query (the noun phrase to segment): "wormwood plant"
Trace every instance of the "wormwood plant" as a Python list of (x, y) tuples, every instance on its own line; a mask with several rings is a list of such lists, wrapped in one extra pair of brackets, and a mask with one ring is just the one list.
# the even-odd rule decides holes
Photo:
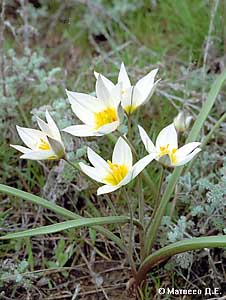
[[(147, 104), (159, 81), (154, 81), (158, 70), (153, 70), (132, 86), (131, 83), (123, 63), (122, 63), (119, 74), (117, 84), (115, 84), (101, 74), (95, 73), (96, 79), (96, 97), (76, 92), (66, 91), (73, 111), (83, 124), (66, 127), (63, 131), (78, 137), (102, 136), (107, 135), (115, 144), (111, 158), (106, 161), (98, 154), (88, 147), (87, 155), (92, 167), (83, 162), (72, 163), (68, 158), (59, 129), (47, 110), (45, 122), (37, 116), (39, 130), (17, 126), (18, 133), (26, 146), (10, 145), (22, 153), (21, 159), (44, 160), (64, 160), (74, 168), (81, 171), (95, 181), (103, 185), (97, 187), (97, 195), (103, 195), (112, 211), (113, 216), (93, 217), (81, 217), (73, 212), (32, 194), (4, 185), (0, 185), (0, 192), (12, 195), (49, 209), (69, 220), (51, 225), (8, 234), (0, 238), (2, 240), (29, 237), (42, 234), (48, 234), (72, 228), (90, 227), (114, 242), (126, 255), (131, 268), (132, 276), (129, 285), (134, 286), (138, 299), (144, 289), (147, 275), (150, 270), (171, 256), (192, 250), (215, 247), (226, 247), (226, 237), (222, 235), (195, 238), (183, 239), (183, 234), (178, 238), (173, 231), (169, 231), (168, 238), (172, 243), (153, 252), (153, 246), (168, 204), (174, 193), (175, 187), (178, 183), (181, 175), (185, 176), (191, 165), (184, 166), (196, 156), (206, 144), (213, 133), (225, 118), (226, 114), (222, 116), (208, 135), (201, 142), (195, 142), (198, 138), (201, 129), (213, 106), (222, 85), (226, 77), (226, 72), (222, 73), (214, 83), (187, 138), (184, 146), (178, 147), (178, 132), (186, 123), (181, 114), (174, 122), (162, 129), (153, 143), (144, 129), (137, 122), (136, 113), (141, 105)], [(118, 215), (109, 194), (119, 189), (128, 206), (128, 215)], [(157, 161), (162, 171), (162, 175), (158, 184), (160, 191), (163, 186), (165, 187), (162, 195), (157, 191), (153, 180), (148, 174), (145, 169), (153, 160)], [(130, 223), (129, 239), (127, 243), (124, 239), (122, 233), (118, 236), (104, 226), (108, 224), (125, 224)], [(151, 217), (145, 216), (144, 207), (147, 203), (143, 193), (145, 187), (151, 190), (156, 203)], [(140, 159), (133, 139), (134, 127), (139, 134), (147, 153), (148, 154)], [(137, 177), (139, 190), (137, 194), (137, 206), (131, 200), (128, 184)], [(135, 226), (139, 234), (139, 258), (134, 255), (133, 236)], [(178, 222), (178, 227), (183, 232), (186, 220), (181, 216)], [(164, 168), (170, 168), (171, 173), (166, 182), (164, 174)], [(210, 190), (214, 192), (217, 187), (213, 185)], [(127, 123), (127, 130), (122, 129)], [(209, 192), (208, 198), (213, 199)], [(137, 219), (133, 216), (139, 215)]]

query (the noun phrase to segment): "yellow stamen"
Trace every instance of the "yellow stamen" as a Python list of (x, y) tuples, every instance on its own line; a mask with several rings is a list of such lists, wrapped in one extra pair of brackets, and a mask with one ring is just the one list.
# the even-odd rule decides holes
[(94, 116), (95, 128), (96, 130), (105, 125), (116, 121), (118, 120), (116, 110), (115, 108), (107, 108), (102, 111), (95, 113), (94, 112)]
[(108, 184), (112, 185), (116, 185), (122, 181), (127, 174), (128, 172), (128, 166), (127, 166), (124, 164), (120, 165), (118, 164), (114, 164), (110, 161), (108, 160), (107, 162), (110, 168), (110, 172), (109, 173), (104, 179), (104, 181)]
[(160, 146), (160, 149), (159, 158), (165, 155), (168, 155), (170, 157), (172, 165), (173, 163), (174, 165), (177, 161), (175, 153), (176, 153), (177, 149), (178, 148), (173, 148), (171, 151), (169, 148), (170, 144), (165, 145), (167, 146)]
[(51, 149), (49, 143), (44, 140), (45, 139), (40, 138), (40, 142), (38, 146), (38, 149), (43, 150), (50, 150)]
[(131, 114), (135, 111), (137, 107), (134, 105), (127, 105), (129, 106), (125, 106), (124, 109), (124, 110), (127, 114), (127, 115)]

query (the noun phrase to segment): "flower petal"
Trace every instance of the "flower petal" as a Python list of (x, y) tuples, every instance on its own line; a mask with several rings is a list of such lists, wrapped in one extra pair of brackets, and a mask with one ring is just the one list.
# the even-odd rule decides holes
[(23, 159), (38, 160), (42, 160), (55, 159), (57, 158), (55, 154), (52, 150), (42, 150), (40, 151), (31, 151), (24, 154), (19, 158)]
[(143, 95), (144, 98), (143, 99), (142, 104), (145, 104), (149, 101), (156, 89), (157, 85), (161, 79), (160, 79), (158, 80), (157, 80), (149, 91), (149, 93)]
[[(83, 93), (73, 92), (66, 90), (67, 95), (70, 103), (71, 105), (75, 106), (78, 104), (84, 108), (87, 112), (95, 112), (99, 111), (103, 109), (103, 106), (99, 100), (95, 97)], [(87, 117), (88, 119), (88, 116)]]
[(104, 183), (102, 179), (103, 179), (101, 175), (99, 173), (97, 169), (93, 167), (87, 165), (82, 162), (80, 162), (79, 165), (82, 171), (88, 176), (94, 180), (99, 182)]
[(129, 78), (126, 70), (125, 67), (124, 63), (122, 61), (118, 77), (118, 83), (121, 82), (122, 82), (122, 89), (125, 90), (129, 88), (130, 87), (131, 87), (130, 79)]
[(153, 154), (150, 154), (144, 157), (134, 164), (134, 166), (133, 166), (131, 171), (132, 175), (131, 180), (132, 180), (138, 175), (139, 175), (142, 170), (154, 159), (155, 159), (156, 155), (152, 153)]
[[(92, 165), (97, 169), (102, 171), (102, 173), (108, 173), (110, 170), (108, 163), (100, 156), (90, 148), (88, 146), (87, 152), (88, 158)], [(104, 174), (103, 176), (105, 176)]]
[(21, 126), (16, 126), (18, 133), (25, 145), (33, 150), (37, 150), (39, 148), (37, 148), (40, 142), (40, 138), (48, 143), (48, 141), (46, 135), (42, 132), (38, 130), (29, 128), (19, 127)]
[(185, 164), (191, 160), (192, 160), (193, 157), (201, 151), (201, 148), (196, 148), (195, 150), (186, 156), (180, 157), (178, 159), (177, 163), (171, 165), (176, 166), (180, 166)]
[(53, 135), (51, 130), (48, 124), (38, 117), (36, 115), (36, 118), (38, 125), (42, 132), (45, 132), (43, 133), (53, 138)]
[(102, 102), (105, 107), (112, 107), (113, 105), (113, 104), (110, 100), (110, 94), (111, 90), (108, 90), (101, 75), (99, 73), (99, 75), (96, 82), (96, 93), (98, 100)]
[(104, 185), (100, 187), (99, 187), (97, 191), (97, 195), (100, 195), (112, 192), (120, 188), (120, 186), (118, 185), (113, 186), (109, 185)]
[(71, 105), (72, 110), (77, 117), (84, 123), (91, 126), (94, 126), (94, 113), (90, 110), (89, 110), (79, 103)]
[(132, 86), (126, 90), (122, 96), (122, 100), (121, 100), (123, 108), (126, 110), (127, 107), (133, 107), (133, 111), (139, 106), (141, 102), (142, 96), (138, 89), (134, 86)]
[(10, 144), (11, 147), (23, 153), (27, 153), (32, 151), (30, 150), (32, 149), (28, 148), (18, 145), (14, 145)]
[(136, 86), (141, 93), (142, 93), (142, 97), (143, 101), (145, 101), (150, 93), (153, 87), (154, 83), (155, 77), (158, 71), (158, 69), (154, 69), (138, 81), (135, 86)]
[(112, 106), (116, 108), (118, 107), (121, 101), (122, 95), (121, 96), (122, 85), (123, 84), (119, 83), (117, 84), (112, 88), (114, 89), (111, 89), (110, 97), (110, 101), (111, 105)]
[(173, 123), (169, 125), (161, 130), (157, 138), (156, 143), (156, 149), (159, 153), (160, 149), (160, 147), (164, 147), (168, 145), (169, 143), (169, 150), (176, 149), (178, 148), (178, 144), (177, 133)]
[(112, 81), (107, 78), (103, 75), (94, 71), (95, 78), (98, 79), (98, 76), (101, 75), (103, 81), (106, 87), (110, 92), (114, 87), (115, 86)]
[(116, 122), (109, 123), (97, 129), (99, 130), (93, 132), (96, 134), (94, 135), (98, 136), (105, 135), (110, 133), (114, 131), (118, 128), (119, 124), (119, 121), (114, 121)]
[(122, 165), (123, 164), (127, 165), (129, 169), (132, 167), (132, 160), (133, 160), (132, 156), (132, 152), (129, 146), (122, 137), (119, 137), (116, 143), (113, 151), (112, 160), (113, 163), (116, 164)]
[(53, 138), (59, 141), (59, 142), (63, 142), (62, 141), (61, 137), (60, 132), (55, 122), (49, 113), (47, 109), (46, 112), (46, 117), (47, 123), (52, 133), (52, 138)]
[(190, 143), (189, 143), (183, 146), (177, 150), (175, 154), (177, 158), (178, 157), (179, 158), (180, 157), (184, 157), (189, 154), (196, 148), (202, 144), (199, 142), (192, 142)]
[(140, 135), (141, 138), (146, 150), (147, 150), (148, 153), (156, 153), (156, 149), (153, 143), (149, 137), (144, 129), (139, 125), (138, 126), (138, 127)]
[[(93, 128), (87, 125), (72, 125), (62, 130), (62, 131), (67, 132), (73, 135), (74, 136), (81, 137), (98, 136), (98, 133), (94, 132)], [(100, 133), (99, 136), (101, 135)]]

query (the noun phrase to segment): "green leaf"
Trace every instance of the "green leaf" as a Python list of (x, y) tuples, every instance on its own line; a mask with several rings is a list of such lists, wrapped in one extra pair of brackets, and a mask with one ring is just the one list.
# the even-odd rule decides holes
[(0, 184), (0, 192), (1, 192), (8, 195), (17, 197), (22, 199), (33, 203), (39, 205), (52, 211), (56, 213), (61, 216), (71, 219), (74, 219), (81, 218), (80, 216), (66, 209), (51, 202), (40, 197), (17, 189), (6, 185)]
[[(82, 217), (64, 208), (42, 198), (31, 194), (6, 185), (0, 184), (0, 192), (4, 193), (8, 195), (17, 197), (41, 206), (50, 210), (67, 219), (81, 219)], [(125, 250), (125, 246), (123, 242), (123, 241), (110, 231), (100, 226), (94, 226), (94, 229), (109, 239), (115, 242), (120, 248), (120, 249)]]
[[(184, 168), (184, 166), (180, 167), (176, 167), (174, 171), (170, 177), (168, 184), (160, 202), (160, 204), (152, 221), (151, 225), (147, 229), (146, 238), (145, 251), (146, 255), (150, 253), (157, 234), (158, 229), (160, 225), (162, 218), (163, 217), (168, 203), (171, 197), (174, 190), (176, 184)], [(214, 82), (208, 95), (207, 100), (203, 104), (202, 108), (194, 124), (186, 141), (186, 143), (191, 142), (196, 140), (205, 121), (209, 115), (210, 111), (214, 104), (217, 96), (223, 84), (226, 79), (226, 71), (224, 71)]]
[[(88, 227), (96, 225), (117, 224), (130, 222), (130, 218), (126, 216), (111, 216), (109, 217), (87, 218), (85, 218), (74, 220), (67, 221), (55, 224), (27, 230), (19, 232), (7, 234), (7, 235), (0, 237), (0, 240), (4, 240), (8, 239), (19, 238), (29, 237), (38, 235), (54, 233), (64, 230), (74, 228), (79, 228), (84, 226), (88, 226)], [(134, 222), (137, 223), (137, 221)]]
[(137, 284), (141, 283), (145, 278), (147, 273), (154, 267), (172, 256), (183, 252), (201, 249), (208, 248), (215, 248), (226, 247), (226, 236), (222, 235), (218, 235), (220, 236), (212, 236), (195, 238), (187, 239), (177, 242), (162, 248), (147, 257), (146, 258), (142, 263), (138, 271), (137, 276), (137, 280), (138, 280)]

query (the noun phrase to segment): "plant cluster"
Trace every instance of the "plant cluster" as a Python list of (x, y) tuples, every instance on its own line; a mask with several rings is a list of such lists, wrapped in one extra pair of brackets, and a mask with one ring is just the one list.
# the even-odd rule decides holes
[[(172, 123), (161, 130), (154, 144), (143, 128), (136, 124), (134, 116), (141, 105), (146, 105), (154, 92), (159, 81), (155, 81), (157, 70), (152, 71), (132, 85), (122, 62), (116, 85), (104, 76), (95, 72), (96, 82), (96, 96), (66, 90), (72, 110), (82, 123), (66, 127), (63, 131), (77, 137), (100, 137), (106, 135), (110, 136), (115, 142), (111, 160), (106, 161), (88, 146), (87, 155), (92, 167), (83, 162), (73, 163), (68, 159), (64, 143), (57, 125), (47, 110), (45, 111), (46, 122), (38, 117), (36, 119), (40, 130), (17, 126), (18, 133), (26, 147), (18, 145), (10, 145), (22, 153), (21, 159), (42, 160), (63, 160), (77, 170), (81, 171), (96, 182), (103, 184), (97, 188), (97, 195), (105, 195), (108, 204), (114, 216), (82, 217), (65, 209), (36, 196), (2, 185), (0, 187), (3, 192), (16, 195), (48, 208), (73, 220), (42, 227), (5, 235), (1, 239), (7, 239), (33, 236), (41, 234), (57, 232), (61, 230), (86, 226), (93, 228), (115, 242), (126, 253), (131, 269), (135, 290), (138, 296), (145, 287), (146, 276), (150, 269), (172, 255), (183, 253), (190, 250), (226, 246), (226, 241), (224, 235), (184, 239), (185, 231), (192, 227), (192, 222), (188, 221), (185, 216), (180, 216), (176, 227), (170, 229), (166, 234), (170, 244), (156, 251), (152, 251), (165, 211), (178, 180), (184, 169), (183, 166), (189, 162), (201, 151), (200, 142), (195, 142), (201, 128), (208, 115), (222, 84), (226, 76), (225, 72), (217, 79), (190, 132), (184, 146), (178, 147), (178, 132), (186, 130), (191, 120), (181, 113), (176, 117)], [(208, 189), (206, 210), (211, 214), (219, 210), (219, 203), (222, 199), (221, 184), (216, 186), (205, 183), (204, 188)], [(129, 217), (118, 215), (108, 194), (122, 189), (120, 196), (124, 198), (128, 206)], [(128, 251), (126, 249), (126, 241), (121, 233), (119, 238), (110, 230), (106, 229), (103, 225), (110, 224), (121, 224), (130, 223)], [(153, 189), (155, 204), (151, 218), (146, 223), (145, 214), (145, 200), (143, 192), (146, 186)], [(154, 159), (158, 162), (162, 172), (157, 193), (153, 182), (145, 169)], [(133, 132), (137, 128), (147, 154), (140, 159), (133, 140)], [(138, 197), (136, 206), (132, 203), (128, 184), (133, 181), (138, 176)], [(136, 225), (139, 236), (139, 259), (135, 260), (134, 251), (134, 230)], [(175, 170), (164, 180), (164, 171), (167, 167)], [(190, 260), (185, 257), (181, 266), (185, 267), (189, 265)], [(121, 129), (123, 125), (128, 125), (124, 133)], [(202, 214), (202, 210), (190, 213)], [(198, 181), (199, 186), (203, 185), (203, 181)], [(160, 192), (165, 185), (164, 193)], [(138, 219), (134, 218), (138, 214)]]

